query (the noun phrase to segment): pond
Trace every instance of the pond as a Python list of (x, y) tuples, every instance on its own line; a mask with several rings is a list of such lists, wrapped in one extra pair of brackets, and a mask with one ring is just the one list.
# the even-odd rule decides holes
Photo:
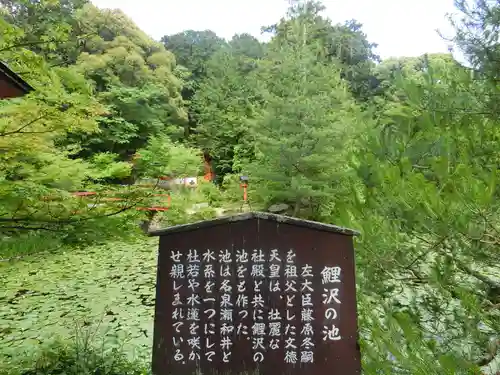
[(154, 308), (154, 299), (156, 276), (157, 238), (149, 238), (135, 243), (111, 243), (104, 245), (53, 254), (40, 254), (27, 257), (21, 260), (0, 263), (0, 357), (0, 364), (9, 359), (5, 357), (18, 356), (24, 351), (31, 352), (54, 339), (73, 339), (78, 332), (96, 333), (97, 345), (105, 338), (107, 346), (120, 345), (133, 358), (149, 356), (152, 343)]

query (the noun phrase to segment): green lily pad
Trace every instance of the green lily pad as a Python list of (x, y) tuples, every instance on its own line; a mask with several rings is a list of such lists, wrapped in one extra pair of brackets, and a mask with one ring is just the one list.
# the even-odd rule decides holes
[(0, 284), (4, 286), (0, 294), (0, 363), (6, 357), (27, 351), (32, 351), (35, 346), (58, 338), (69, 339), (74, 338), (77, 327), (85, 327), (91, 332), (95, 332), (100, 341), (105, 336), (106, 344), (112, 346), (121, 346), (131, 357), (139, 355), (149, 356), (152, 343), (152, 338), (157, 258), (157, 239), (149, 239), (133, 243), (113, 243), (84, 249), (51, 254), (34, 255), (17, 261), (0, 265)]

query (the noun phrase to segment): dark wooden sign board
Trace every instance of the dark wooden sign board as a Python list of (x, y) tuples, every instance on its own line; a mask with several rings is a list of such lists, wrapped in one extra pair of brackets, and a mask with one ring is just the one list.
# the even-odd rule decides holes
[(152, 366), (154, 375), (228, 374), (257, 373), (266, 375), (289, 374), (326, 375), (355, 375), (361, 372), (359, 347), (357, 343), (357, 317), (353, 236), (356, 232), (344, 228), (272, 214), (255, 212), (173, 227), (150, 233), (160, 236), (157, 277)]

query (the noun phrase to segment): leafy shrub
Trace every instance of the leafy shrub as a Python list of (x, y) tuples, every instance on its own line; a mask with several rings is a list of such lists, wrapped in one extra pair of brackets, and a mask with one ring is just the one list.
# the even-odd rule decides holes
[(7, 375), (147, 375), (151, 373), (145, 364), (140, 361), (130, 361), (125, 355), (116, 348), (108, 351), (97, 349), (91, 346), (74, 344), (68, 345), (61, 342), (56, 343), (44, 348), (33, 358), (29, 356), (26, 358), (15, 358), (16, 363), (11, 363), (2, 369), (0, 366), (0, 373)]

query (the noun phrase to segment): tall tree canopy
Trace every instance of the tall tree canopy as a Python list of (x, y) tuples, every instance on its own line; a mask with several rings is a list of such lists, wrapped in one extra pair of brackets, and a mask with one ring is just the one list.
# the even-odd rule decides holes
[[(183, 98), (186, 102), (190, 101), (197, 90), (202, 80), (206, 76), (207, 64), (213, 54), (226, 44), (225, 40), (219, 37), (211, 30), (198, 31), (192, 30), (186, 30), (184, 32), (172, 35), (165, 35), (161, 40), (166, 48), (174, 53), (181, 68), (188, 69), (183, 73), (187, 83), (183, 87), (182, 94)], [(189, 137), (192, 131), (197, 126), (196, 113), (192, 108), (188, 111), (189, 121), (185, 126), (184, 133), (185, 137)]]
[(123, 159), (127, 159), (138, 149), (144, 146), (150, 136), (167, 133), (176, 139), (181, 139), (184, 123), (188, 120), (181, 95), (183, 81), (175, 73), (175, 57), (159, 43), (154, 41), (143, 32), (120, 11), (100, 10), (89, 4), (78, 11), (76, 15), (81, 23), (94, 36), (86, 40), (75, 65), (85, 77), (92, 81), (100, 101), (108, 107), (108, 114), (100, 119), (100, 136), (90, 136), (76, 135), (83, 147), (81, 156), (90, 156), (94, 153), (106, 150), (119, 154)]
[[(377, 45), (368, 41), (366, 36), (362, 31), (362, 25), (353, 19), (341, 24), (333, 25), (331, 21), (320, 14), (325, 10), (325, 6), (320, 2), (314, 1), (294, 1), (289, 9), (287, 17), (282, 18), (279, 23), (267, 27), (262, 30), (271, 33), (273, 37), (271, 43), (279, 45), (304, 42), (313, 48), (318, 58), (323, 61), (337, 63), (341, 67), (342, 77), (348, 81), (350, 90), (356, 98), (364, 100), (370, 96), (370, 92), (377, 84), (371, 74), (371, 69), (379, 58), (372, 50)], [(297, 21), (304, 25), (302, 34), (298, 36), (294, 29)]]
[(212, 56), (206, 67), (206, 76), (200, 83), (197, 91), (192, 100), (192, 108), (196, 115), (197, 125), (194, 137), (196, 143), (209, 153), (213, 161), (216, 174), (222, 179), (226, 174), (241, 170), (241, 158), (253, 156), (253, 143), (249, 130), (252, 125), (248, 122), (257, 115), (263, 100), (262, 93), (257, 84), (259, 78), (255, 75), (259, 60), (263, 58), (265, 53), (265, 47), (256, 39), (248, 35), (243, 34), (234, 36), (228, 44)]

